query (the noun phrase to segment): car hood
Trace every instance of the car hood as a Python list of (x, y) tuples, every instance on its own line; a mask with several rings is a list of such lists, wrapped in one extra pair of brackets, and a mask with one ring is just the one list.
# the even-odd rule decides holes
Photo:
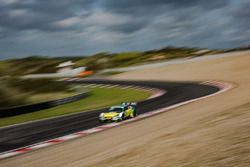
[(117, 112), (107, 112), (109, 113), (104, 113), (103, 116), (106, 117), (114, 117), (119, 115), (119, 113)]

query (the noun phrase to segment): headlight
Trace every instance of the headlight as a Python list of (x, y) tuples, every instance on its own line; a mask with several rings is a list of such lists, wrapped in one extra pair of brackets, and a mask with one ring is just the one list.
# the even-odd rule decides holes
[(120, 117), (116, 116), (111, 119), (113, 120), (118, 120), (119, 118)]
[(104, 114), (105, 113), (102, 113), (98, 116), (102, 118)]

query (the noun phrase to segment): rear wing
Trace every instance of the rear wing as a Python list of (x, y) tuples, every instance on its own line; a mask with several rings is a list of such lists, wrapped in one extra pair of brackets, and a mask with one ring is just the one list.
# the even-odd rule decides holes
[(136, 106), (138, 104), (135, 102), (122, 102), (121, 105), (124, 106)]

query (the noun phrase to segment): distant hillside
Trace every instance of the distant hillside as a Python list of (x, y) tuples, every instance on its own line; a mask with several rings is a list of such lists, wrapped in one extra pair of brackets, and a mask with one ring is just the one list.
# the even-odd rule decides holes
[(5, 72), (11, 75), (21, 75), (35, 73), (49, 73), (57, 71), (55, 67), (61, 62), (69, 60), (70, 59), (64, 58), (51, 58), (39, 56), (31, 56), (33, 57), (29, 57), (20, 59), (14, 59), (10, 60), (2, 61), (2, 63), (5, 67), (2, 71), (4, 70)]
[(152, 62), (160, 61), (170, 59), (189, 57), (195, 56), (199, 56), (209, 53), (220, 52), (216, 50), (211, 51), (201, 54), (197, 54), (197, 51), (202, 50), (195, 48), (188, 48), (184, 47), (180, 48), (172, 47), (167, 47), (158, 50), (154, 50), (143, 52), (134, 52), (112, 53), (99, 53), (91, 56), (85, 57), (53, 57), (33, 56), (25, 58), (17, 59), (13, 59), (0, 62), (0, 75), (20, 75), (40, 73), (52, 73), (56, 72), (56, 67), (59, 63), (70, 60), (77, 64), (75, 66), (85, 66), (89, 69), (96, 71), (101, 70), (107, 68), (120, 67), (124, 67), (132, 65), (141, 64)]

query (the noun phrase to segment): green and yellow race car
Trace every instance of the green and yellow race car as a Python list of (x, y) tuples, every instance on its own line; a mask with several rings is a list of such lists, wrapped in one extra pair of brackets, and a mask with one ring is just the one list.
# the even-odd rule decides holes
[(136, 116), (137, 116), (136, 103), (132, 102), (123, 102), (121, 105), (117, 106), (113, 106), (108, 109), (108, 112), (102, 113), (99, 116), (99, 121), (103, 123), (104, 122), (114, 122), (121, 121), (125, 119), (132, 118)]

